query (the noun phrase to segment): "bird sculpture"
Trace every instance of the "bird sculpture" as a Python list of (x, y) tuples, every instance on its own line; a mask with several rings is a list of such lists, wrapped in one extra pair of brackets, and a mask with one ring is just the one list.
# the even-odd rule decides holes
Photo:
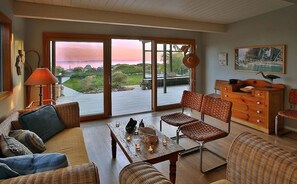
[(264, 77), (262, 78), (269, 79), (272, 84), (273, 82), (273, 80), (281, 77), (274, 75), (271, 74), (265, 75), (264, 74), (261, 70), (260, 72), (256, 73), (258, 74), (262, 73), (260, 74)]

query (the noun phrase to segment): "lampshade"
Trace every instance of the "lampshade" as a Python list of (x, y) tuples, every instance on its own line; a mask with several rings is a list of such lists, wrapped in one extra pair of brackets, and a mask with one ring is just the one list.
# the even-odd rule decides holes
[(59, 82), (58, 81), (54, 75), (46, 68), (36, 68), (27, 80), (26, 79), (25, 85), (44, 85), (53, 84), (57, 82)]

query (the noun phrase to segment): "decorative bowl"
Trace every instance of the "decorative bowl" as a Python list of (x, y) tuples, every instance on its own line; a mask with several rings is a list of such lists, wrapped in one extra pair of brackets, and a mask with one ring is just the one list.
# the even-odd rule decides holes
[(141, 127), (139, 133), (139, 134), (141, 138), (142, 142), (149, 144), (154, 144), (158, 143), (158, 136), (156, 135), (156, 131), (154, 129), (147, 127)]

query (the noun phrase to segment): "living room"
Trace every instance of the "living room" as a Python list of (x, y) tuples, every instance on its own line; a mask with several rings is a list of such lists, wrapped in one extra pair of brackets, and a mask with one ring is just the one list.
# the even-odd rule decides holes
[[(297, 15), (297, 7), (294, 2), (284, 1), (287, 5), (281, 8), (231, 23), (222, 25), (222, 24), (217, 25), (217, 30), (203, 30), (203, 26), (198, 26), (197, 30), (182, 28), (182, 21), (179, 22), (181, 27), (169, 25), (165, 27), (155, 25), (131, 26), (134, 22), (130, 24), (120, 24), (96, 23), (96, 20), (88, 21), (84, 20), (76, 21), (65, 21), (70, 17), (63, 17), (66, 19), (55, 20), (52, 18), (39, 17), (43, 12), (33, 12), (29, 5), (22, 1), (2, 0), (0, 3), (0, 11), (11, 19), (12, 25), (13, 40), (11, 53), (12, 61), (11, 65), (12, 71), (12, 92), (0, 98), (0, 117), (4, 118), (13, 111), (24, 109), (28, 103), (26, 100), (26, 89), (24, 83), (27, 76), (24, 74), (19, 76), (15, 70), (15, 65), (17, 54), (14, 48), (21, 45), (26, 50), (32, 49), (38, 51), (43, 57), (43, 49), (42, 36), (43, 32), (69, 33), (90, 34), (113, 35), (129, 36), (134, 37), (140, 36), (147, 37), (193, 39), (196, 41), (196, 52), (200, 59), (200, 63), (196, 68), (196, 91), (206, 94), (213, 93), (213, 87), (216, 79), (224, 80), (235, 79), (243, 80), (250, 79), (263, 79), (261, 75), (258, 75), (254, 72), (244, 72), (234, 70), (234, 48), (247, 46), (276, 45), (282, 44), (286, 45), (285, 60), (285, 73), (275, 74), (281, 77), (273, 82), (280, 83), (285, 85), (284, 107), (289, 108), (289, 90), (293, 88), (297, 88), (295, 66), (297, 56), (294, 48), (297, 48), (297, 37), (296, 39), (297, 26), (295, 22)], [(116, 172), (106, 163), (105, 168), (98, 163), (99, 173), (104, 173), (106, 168), (111, 172), (119, 173), (119, 169), (129, 162), (125, 159), (121, 164), (116, 166)], [(264, 137), (272, 137), (270, 141), (276, 141), (278, 145), (285, 144), (288, 138), (279, 138), (275, 139), (273, 135), (267, 135), (255, 131), (253, 132)], [(220, 65), (218, 62), (218, 53), (227, 53), (227, 65)], [(297, 124), (293, 121), (286, 121), (286, 127), (295, 130), (297, 129)], [(206, 183), (223, 177), (225, 171), (221, 171), (221, 175), (216, 176), (208, 175), (215, 178), (208, 180), (204, 178)], [(146, 115), (142, 115), (149, 121), (154, 121), (158, 123), (159, 119)], [(168, 166), (164, 165), (156, 166), (163, 171), (168, 172)], [(86, 127), (85, 131), (92, 131), (92, 128), (88, 128), (90, 125), (82, 123), (82, 127)], [(38, 89), (37, 92), (33, 92), (33, 99), (38, 99)], [(15, 10), (19, 13), (30, 12), (31, 14), (15, 15)], [(177, 177), (183, 177), (177, 170)], [(36, 18), (31, 18), (33, 13), (36, 13)], [(288, 146), (291, 151), (297, 148)], [(142, 119), (141, 114), (134, 117)], [(161, 116), (160, 112), (155, 112), (157, 116)], [(182, 179), (177, 179), (177, 183), (181, 183)], [(76, 9), (76, 14), (83, 13)], [(115, 182), (116, 179), (108, 180), (103, 180)], [(29, 8), (21, 11), (20, 9), (25, 7)], [(253, 10), (245, 10), (247, 14)], [(45, 16), (49, 16), (46, 11), (44, 11)], [(237, 129), (242, 129), (236, 123)], [(117, 120), (117, 118), (108, 120), (108, 121)], [(103, 139), (109, 139), (109, 135)], [(100, 128), (101, 124), (95, 126)], [(59, 15), (50, 15), (54, 17)], [(103, 123), (104, 119), (99, 121)], [(90, 145), (86, 147), (91, 149)], [(193, 157), (194, 160), (199, 158)], [(108, 162), (109, 165), (114, 163)], [(93, 138), (85, 138), (89, 140)], [(110, 145), (109, 141), (106, 145)], [(118, 157), (124, 159), (126, 157)]]

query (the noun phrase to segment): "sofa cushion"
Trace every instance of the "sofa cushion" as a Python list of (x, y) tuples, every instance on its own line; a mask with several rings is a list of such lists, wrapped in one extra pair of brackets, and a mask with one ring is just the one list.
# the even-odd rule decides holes
[(57, 169), (60, 168), (67, 167), (68, 165), (67, 157), (63, 154), (54, 153), (50, 154), (35, 154), (18, 156), (5, 158), (0, 158), (0, 163), (3, 163), (7, 165), (13, 170), (20, 174), (21, 175), (31, 174), (35, 173), (40, 172)]
[(23, 144), (33, 153), (40, 153), (46, 150), (45, 145), (40, 137), (36, 134), (35, 133), (28, 130), (23, 130), (19, 129), (21, 130), (14, 130), (9, 133), (9, 136), (13, 137), (17, 140)]
[(89, 162), (88, 156), (86, 150), (84, 141), (83, 136), (82, 129), (77, 127), (77, 128), (64, 129), (64, 130), (53, 137), (48, 141), (45, 144), (47, 149), (46, 149), (44, 153), (50, 153), (54, 152), (66, 154), (70, 165), (78, 165), (84, 163)]
[(0, 179), (5, 179), (18, 176), (20, 175), (15, 171), (10, 168), (10, 167), (3, 163), (0, 163)]
[(52, 105), (46, 105), (34, 111), (29, 112), (22, 115), (21, 115), (19, 119), (20, 123), (24, 129), (27, 129), (34, 132), (45, 142), (47, 141), (56, 134), (64, 129), (64, 125), (60, 120), (55, 109)]
[(0, 138), (1, 151), (3, 155), (7, 157), (14, 156), (30, 154), (32, 154), (32, 152), (25, 146), (14, 138), (12, 137), (6, 136), (2, 134)]

